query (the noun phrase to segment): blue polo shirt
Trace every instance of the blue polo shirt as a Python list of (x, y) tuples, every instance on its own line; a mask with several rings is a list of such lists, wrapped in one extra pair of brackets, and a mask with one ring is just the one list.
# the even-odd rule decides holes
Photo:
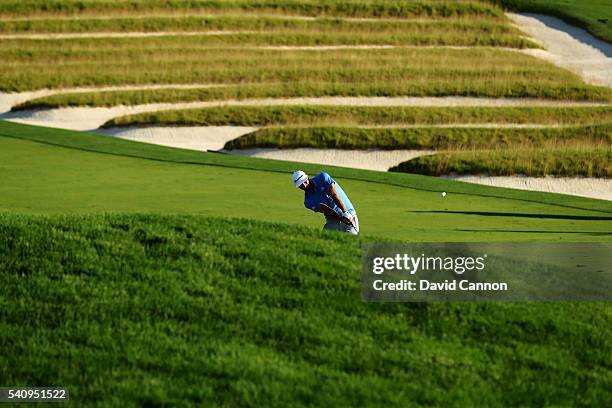
[(335, 183), (335, 189), (347, 210), (348, 211), (354, 210), (354, 207), (343, 190), (338, 183), (335, 182), (328, 173), (323, 172), (310, 179), (314, 186), (312, 190), (305, 191), (305, 196), (304, 203), (305, 207), (313, 211), (316, 211), (321, 203), (325, 204), (337, 212), (340, 217), (342, 213), (341, 208), (337, 206), (330, 194), (328, 192), (331, 186)]

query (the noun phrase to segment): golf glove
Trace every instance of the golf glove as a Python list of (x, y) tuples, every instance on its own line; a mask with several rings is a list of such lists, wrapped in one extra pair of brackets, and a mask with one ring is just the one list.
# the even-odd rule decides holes
[(345, 217), (349, 220), (351, 224), (354, 224), (354, 219), (353, 214), (349, 212), (346, 212), (342, 215)]

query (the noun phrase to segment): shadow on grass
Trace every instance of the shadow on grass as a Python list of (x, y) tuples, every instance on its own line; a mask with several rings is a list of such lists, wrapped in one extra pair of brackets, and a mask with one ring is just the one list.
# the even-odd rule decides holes
[(427, 211), (423, 210), (408, 211), (410, 212), (421, 213), (435, 213), (450, 214), (473, 215), (496, 217), (513, 217), (528, 218), (551, 219), (577, 220), (600, 221), (612, 221), (612, 217), (584, 215), (585, 216), (577, 215), (549, 214), (519, 213), (493, 212), (467, 211), (453, 211), (431, 210)]
[(555, 234), (575, 234), (597, 236), (608, 236), (612, 235), (612, 232), (590, 231), (568, 231), (546, 230), (531, 230), (497, 229), (456, 229), (455, 231), (463, 232), (496, 233), (532, 233)]

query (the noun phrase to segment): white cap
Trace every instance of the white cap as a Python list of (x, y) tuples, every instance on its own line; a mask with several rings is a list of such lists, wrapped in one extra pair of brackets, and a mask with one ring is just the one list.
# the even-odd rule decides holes
[(307, 174), (304, 172), (300, 170), (293, 172), (292, 176), (292, 180), (294, 183), (296, 187), (300, 187), (308, 178)]

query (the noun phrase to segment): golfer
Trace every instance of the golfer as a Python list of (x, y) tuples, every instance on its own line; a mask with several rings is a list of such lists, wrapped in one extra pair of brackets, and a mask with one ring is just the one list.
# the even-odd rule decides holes
[(328, 173), (323, 172), (310, 179), (304, 171), (295, 171), (292, 175), (292, 180), (297, 188), (302, 189), (305, 193), (304, 203), (305, 207), (315, 212), (323, 213), (326, 219), (326, 223), (322, 229), (340, 231), (358, 235), (359, 231), (359, 224), (356, 212), (352, 204), (339, 184), (333, 180)]

